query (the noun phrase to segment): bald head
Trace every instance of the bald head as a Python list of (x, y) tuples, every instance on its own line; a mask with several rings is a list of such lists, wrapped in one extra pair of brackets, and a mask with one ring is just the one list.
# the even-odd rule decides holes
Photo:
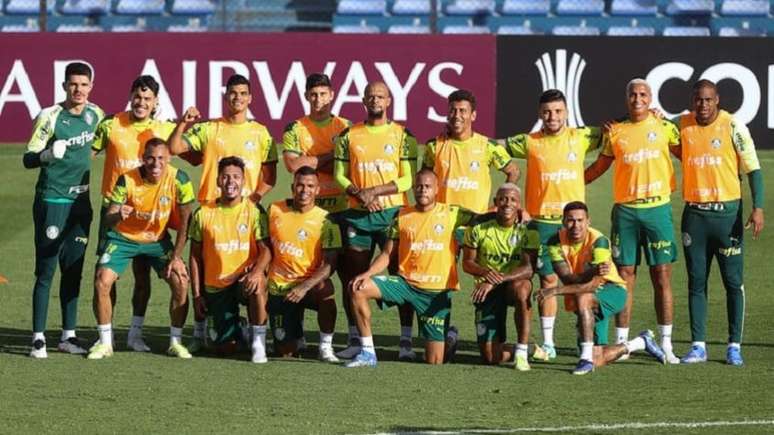
[(374, 122), (385, 122), (387, 118), (386, 112), (391, 103), (391, 95), (389, 89), (385, 83), (381, 81), (375, 81), (368, 84), (364, 92), (363, 103), (367, 111), (369, 121)]
[(371, 81), (366, 87), (364, 92), (366, 96), (373, 92), (378, 90), (384, 92), (387, 96), (391, 97), (390, 91), (387, 85), (382, 81)]

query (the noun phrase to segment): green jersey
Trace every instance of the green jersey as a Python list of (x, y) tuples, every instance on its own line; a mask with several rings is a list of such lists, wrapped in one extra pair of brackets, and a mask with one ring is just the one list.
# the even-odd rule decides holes
[(540, 237), (536, 230), (528, 229), (526, 223), (517, 223), (510, 227), (503, 227), (499, 225), (493, 212), (478, 219), (478, 223), (470, 227), (466, 231), (463, 243), (465, 247), (476, 249), (476, 263), (483, 267), (486, 267), (499, 272), (510, 272), (521, 263), (524, 252), (530, 250), (538, 252), (540, 245)]
[[(104, 112), (96, 105), (88, 103), (79, 115), (72, 114), (60, 104), (43, 109), (35, 120), (32, 136), (27, 146), (25, 157), (25, 167), (37, 167), (36, 160), (41, 168), (36, 186), (36, 194), (47, 200), (71, 202), (80, 197), (88, 198), (89, 181), (91, 158), (91, 148), (97, 125), (104, 116)], [(67, 148), (63, 158), (40, 163), (36, 156), (46, 149), (51, 147), (56, 140), (67, 140)]]

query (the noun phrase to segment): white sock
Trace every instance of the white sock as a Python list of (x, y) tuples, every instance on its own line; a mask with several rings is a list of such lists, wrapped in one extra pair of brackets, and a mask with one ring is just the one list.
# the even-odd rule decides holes
[(623, 328), (617, 327), (616, 330), (617, 339), (616, 343), (618, 344), (622, 344), (627, 342), (628, 341), (629, 333), (629, 328), (627, 327)]
[(581, 345), (581, 352), (580, 359), (589, 361), (593, 361), (593, 351), (594, 343), (592, 342), (582, 342)]
[(549, 317), (540, 317), (540, 321), (543, 335), (543, 344), (550, 346), (554, 346), (554, 338), (553, 334), (554, 330), (555, 316)]
[(129, 332), (129, 335), (134, 337), (135, 336), (139, 337), (142, 335), (142, 331), (144, 320), (144, 316), (132, 316), (131, 324)]
[(412, 342), (412, 337), (413, 327), (411, 326), (401, 326), (401, 333), (400, 340), (398, 341), (402, 342), (406, 341), (410, 343)]
[(182, 328), (171, 326), (170, 329), (170, 345), (181, 344), (182, 330)]
[(701, 349), (706, 350), (706, 343), (702, 341), (694, 341), (693, 343), (692, 341), (692, 346), (700, 347)]
[(673, 348), (671, 340), (672, 330), (672, 325), (670, 324), (668, 325), (658, 325), (657, 327), (659, 334), (661, 337), (661, 346), (665, 353), (671, 353)]
[(375, 349), (372, 336), (367, 336), (369, 337), (360, 337), (362, 349), (368, 352), (375, 353)]
[(321, 331), (320, 334), (320, 349), (331, 349), (332, 347), (333, 337), (334, 333), (325, 333)]
[(353, 341), (356, 339), (360, 338), (359, 330), (358, 329), (356, 325), (349, 325), (348, 336), (349, 341)]
[(528, 344), (525, 344), (517, 343), (515, 347), (515, 352), (517, 356), (521, 356), (526, 358), (528, 355)]
[(636, 351), (640, 351), (645, 349), (645, 342), (643, 338), (639, 336), (635, 338), (625, 343), (624, 343), (629, 353), (635, 352)]
[(252, 335), (253, 335), (252, 342), (252, 350), (260, 355), (265, 355), (265, 342), (266, 338), (267, 326), (265, 325), (251, 325)]
[(735, 348), (740, 349), (740, 343), (739, 343), (732, 342), (728, 343), (728, 348)]
[(100, 343), (111, 346), (113, 342), (112, 337), (112, 325), (109, 323), (102, 325), (97, 325), (97, 327), (100, 339)]
[(202, 320), (204, 321), (195, 321), (194, 324), (193, 336), (196, 338), (203, 338), (205, 337), (206, 325), (206, 320)]
[(46, 341), (45, 337), (44, 332), (33, 332), (32, 342), (33, 341), (41, 340), (44, 342)]
[(75, 330), (62, 330), (60, 341), (65, 342), (63, 341), (67, 341), (70, 338), (74, 338), (76, 337)]

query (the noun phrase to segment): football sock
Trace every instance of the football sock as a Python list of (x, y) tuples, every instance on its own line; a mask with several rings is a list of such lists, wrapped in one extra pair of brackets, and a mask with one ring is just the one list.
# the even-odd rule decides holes
[(196, 338), (204, 338), (205, 336), (206, 325), (206, 321), (195, 321), (194, 324), (193, 336)]
[(76, 337), (75, 330), (62, 330), (60, 341), (65, 342), (63, 341), (67, 341), (70, 338), (74, 338)]
[(629, 328), (628, 327), (624, 328), (618, 327), (616, 328), (617, 344), (622, 344), (627, 342), (628, 340), (629, 332)]
[(171, 326), (170, 329), (170, 345), (181, 344), (182, 328)]
[(544, 345), (554, 346), (554, 330), (555, 316), (549, 317), (540, 317), (540, 321), (543, 335), (543, 341)]
[(702, 341), (694, 341), (693, 343), (692, 341), (692, 346), (700, 347), (701, 349), (705, 350), (706, 348), (706, 343)]
[(659, 325), (657, 326), (659, 334), (661, 337), (661, 346), (665, 353), (672, 353), (672, 349), (673, 349), (671, 340), (672, 330), (672, 324), (668, 325)]
[(253, 336), (252, 343), (252, 349), (260, 354), (265, 354), (265, 342), (266, 338), (267, 326), (265, 325), (252, 325), (251, 327)]
[(44, 343), (46, 340), (44, 334), (44, 332), (34, 332), (33, 334), (32, 341), (42, 340)]
[(517, 356), (521, 356), (526, 358), (528, 355), (528, 344), (525, 344), (517, 343), (515, 347), (515, 352)]
[(100, 339), (100, 343), (107, 345), (112, 346), (112, 325), (110, 323), (102, 325), (97, 325), (97, 327)]
[(131, 324), (130, 328), (129, 335), (133, 337), (139, 337), (142, 335), (142, 331), (144, 320), (144, 316), (132, 316)]
[(333, 337), (334, 333), (328, 333), (320, 332), (320, 349), (328, 349), (332, 348)]
[(401, 333), (400, 340), (398, 341), (402, 342), (406, 341), (410, 343), (412, 342), (412, 330), (413, 330), (412, 326), (401, 326)]
[(728, 344), (728, 348), (735, 348), (740, 349), (740, 343), (731, 342)]
[(581, 352), (580, 359), (589, 361), (593, 361), (593, 349), (594, 343), (592, 342), (582, 342), (581, 345)]
[(623, 344), (626, 346), (628, 353), (631, 353), (636, 351), (645, 350), (645, 342), (643, 338), (639, 336)]
[(360, 338), (359, 331), (356, 325), (349, 325), (348, 336), (349, 341), (354, 341), (359, 338)]
[(367, 336), (369, 337), (360, 337), (362, 349), (364, 351), (372, 353), (375, 353), (375, 349), (372, 336)]

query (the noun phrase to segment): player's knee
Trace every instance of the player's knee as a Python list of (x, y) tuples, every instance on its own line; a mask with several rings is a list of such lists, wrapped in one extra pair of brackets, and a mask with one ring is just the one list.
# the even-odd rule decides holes
[(95, 292), (102, 296), (107, 296), (110, 294), (113, 283), (114, 282), (113, 275), (110, 271), (104, 268), (100, 268), (97, 272), (95, 278)]

